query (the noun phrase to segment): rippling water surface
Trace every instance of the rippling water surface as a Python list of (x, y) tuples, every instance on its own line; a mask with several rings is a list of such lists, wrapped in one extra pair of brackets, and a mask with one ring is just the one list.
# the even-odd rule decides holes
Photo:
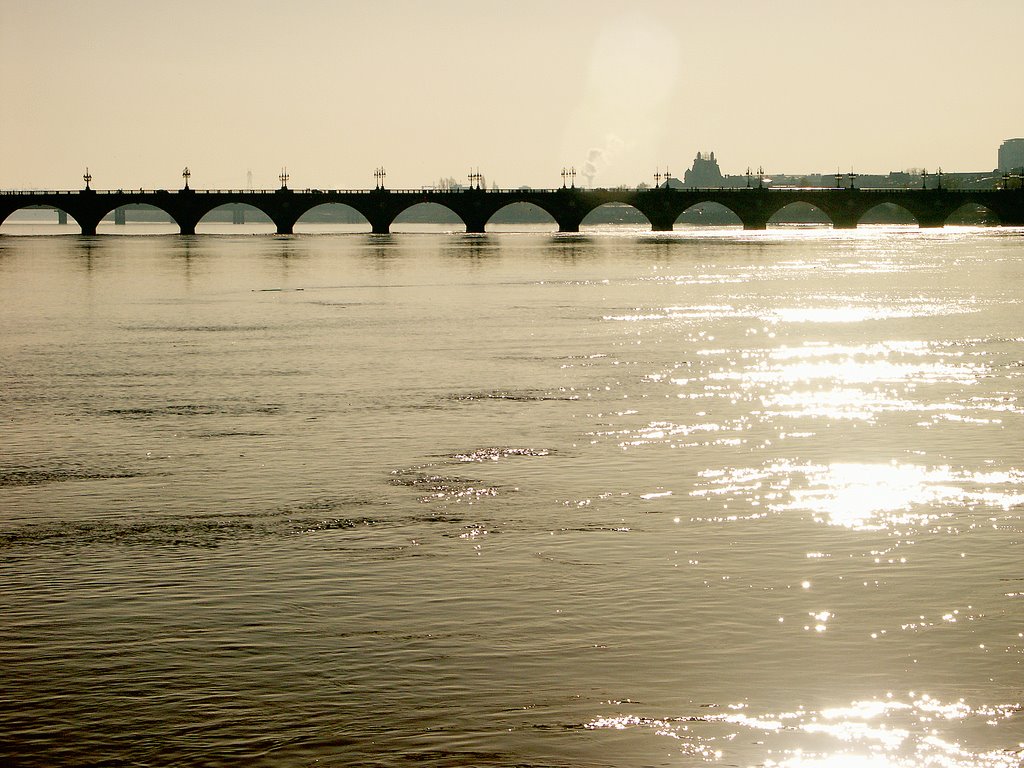
[(618, 229), (572, 237), (546, 234), (407, 235), (0, 237), (0, 563), (3, 763), (13, 765), (364, 766), (1021, 766), (1024, 755), (1024, 418), (1024, 241), (1020, 230), (693, 230), (660, 235)]

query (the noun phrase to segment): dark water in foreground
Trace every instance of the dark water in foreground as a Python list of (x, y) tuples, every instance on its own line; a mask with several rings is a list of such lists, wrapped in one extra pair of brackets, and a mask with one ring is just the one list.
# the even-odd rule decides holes
[(428, 235), (0, 237), (0, 608), (0, 762), (6, 765), (261, 766), (1021, 766), (1024, 747), (1024, 417), (1024, 237), (1020, 230), (788, 229), (749, 234), (734, 230), (651, 233)]

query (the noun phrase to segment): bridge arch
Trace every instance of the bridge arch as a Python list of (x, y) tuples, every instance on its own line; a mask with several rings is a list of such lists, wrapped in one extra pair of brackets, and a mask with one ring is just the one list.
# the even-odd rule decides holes
[(172, 213), (166, 209), (149, 201), (142, 202), (126, 201), (121, 200), (118, 204), (109, 204), (99, 207), (101, 211), (97, 225), (97, 234), (104, 234), (116, 233), (121, 234), (151, 234), (155, 232), (150, 227), (144, 231), (121, 228), (130, 220), (137, 222), (144, 221), (152, 224), (157, 231), (164, 230), (169, 233), (178, 231), (179, 226)]
[[(250, 203), (235, 202), (231, 200), (213, 203), (201, 211), (194, 226), (196, 234), (235, 234), (243, 232), (267, 233), (276, 231), (276, 227), (270, 215), (261, 208)], [(239, 229), (239, 225), (244, 225), (244, 229)]]
[(415, 232), (420, 231), (435, 231), (431, 228), (440, 225), (446, 227), (462, 227), (464, 232), (468, 228), (464, 219), (452, 208), (444, 204), (430, 201), (413, 201), (408, 205), (398, 210), (390, 225), (391, 231)]
[(367, 233), (372, 231), (372, 226), (368, 217), (356, 207), (346, 202), (334, 201), (327, 201), (310, 206), (300, 213), (293, 227), (293, 231), (297, 233)]
[[(80, 231), (80, 222), (72, 213), (63, 207), (49, 203), (22, 205), (15, 208), (0, 209), (0, 234), (12, 235), (19, 234), (17, 227), (22, 223), (46, 226), (48, 229), (52, 224), (53, 228), (68, 226), (68, 232)], [(67, 225), (60, 223), (61, 213), (67, 219)], [(50, 211), (53, 215), (45, 216), (44, 211)], [(34, 216), (27, 212), (40, 212)]]
[(731, 208), (717, 201), (707, 200), (692, 204), (681, 212), (674, 221), (674, 225), (693, 226), (733, 226), (742, 227), (743, 223), (738, 214)]
[(535, 202), (527, 200), (522, 200), (508, 203), (495, 211), (486, 222), (487, 228), (497, 228), (506, 231), (515, 231), (517, 226), (521, 231), (524, 225), (537, 228), (542, 226), (547, 227), (552, 231), (557, 231), (558, 223), (553, 214), (542, 206)]
[(776, 209), (768, 219), (768, 226), (789, 225), (820, 226), (833, 226), (833, 219), (827, 212), (815, 204), (800, 200), (795, 200)]
[(997, 226), (1001, 224), (1001, 219), (995, 211), (983, 204), (971, 202), (965, 202), (948, 216), (945, 223), (951, 226)]
[(632, 225), (632, 226), (643, 225), (650, 227), (652, 223), (649, 217), (641, 210), (631, 203), (615, 200), (611, 200), (599, 204), (589, 209), (582, 218), (580, 222), (580, 227), (592, 227)]
[(918, 224), (918, 219), (912, 211), (895, 201), (888, 200), (880, 202), (864, 211), (858, 218), (858, 225), (896, 225), (913, 226)]

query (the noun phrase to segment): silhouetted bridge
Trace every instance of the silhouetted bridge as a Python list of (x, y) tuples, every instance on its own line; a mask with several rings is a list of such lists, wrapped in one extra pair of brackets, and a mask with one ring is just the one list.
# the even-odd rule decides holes
[(206, 214), (221, 206), (244, 204), (260, 210), (272, 220), (279, 234), (290, 234), (302, 215), (321, 204), (342, 204), (351, 207), (367, 219), (374, 233), (387, 233), (395, 219), (404, 211), (419, 203), (433, 203), (446, 207), (460, 217), (469, 233), (483, 233), (488, 222), (501, 209), (520, 202), (534, 205), (551, 215), (561, 232), (577, 232), (585, 216), (608, 202), (633, 206), (648, 218), (654, 231), (671, 231), (678, 217), (693, 206), (716, 202), (735, 213), (746, 229), (764, 229), (773, 215), (792, 203), (812, 204), (829, 217), (836, 228), (854, 228), (867, 212), (883, 204), (895, 204), (913, 215), (921, 227), (938, 227), (963, 206), (980, 206), (991, 212), (1005, 226), (1024, 226), (1024, 190), (874, 189), (845, 188), (621, 189), (586, 189), (567, 187), (545, 190), (494, 190), (476, 189), (448, 190), (294, 190), (286, 188), (271, 191), (217, 190), (114, 190), (0, 192), (0, 224), (17, 209), (51, 207), (72, 216), (86, 235), (93, 235), (102, 219), (126, 205), (149, 205), (168, 213), (183, 234), (194, 234), (197, 225)]

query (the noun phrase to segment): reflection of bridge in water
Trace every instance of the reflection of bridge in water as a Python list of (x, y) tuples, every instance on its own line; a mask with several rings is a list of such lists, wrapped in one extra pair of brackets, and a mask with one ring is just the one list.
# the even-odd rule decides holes
[(577, 232), (587, 214), (608, 203), (630, 205), (645, 215), (654, 231), (671, 231), (680, 215), (697, 205), (714, 203), (733, 211), (746, 229), (765, 229), (773, 215), (794, 203), (810, 204), (828, 216), (835, 228), (854, 228), (870, 210), (885, 204), (898, 206), (913, 216), (921, 227), (942, 227), (950, 216), (965, 206), (985, 208), (1005, 226), (1024, 226), (1024, 190), (876, 189), (839, 188), (641, 189), (584, 189), (567, 187), (551, 190), (495, 190), (475, 189), (451, 190), (292, 190), (287, 188), (271, 191), (184, 190), (0, 192), (0, 224), (17, 209), (50, 207), (74, 217), (84, 235), (94, 235), (101, 220), (125, 206), (142, 205), (158, 208), (174, 219), (182, 234), (194, 234), (199, 221), (213, 210), (226, 205), (247, 205), (264, 212), (273, 222), (278, 233), (289, 235), (302, 215), (322, 204), (340, 204), (350, 207), (367, 219), (374, 233), (387, 233), (399, 214), (422, 202), (445, 206), (460, 218), (470, 233), (483, 233), (490, 218), (507, 206), (524, 202), (536, 206), (554, 218), (560, 232)]

